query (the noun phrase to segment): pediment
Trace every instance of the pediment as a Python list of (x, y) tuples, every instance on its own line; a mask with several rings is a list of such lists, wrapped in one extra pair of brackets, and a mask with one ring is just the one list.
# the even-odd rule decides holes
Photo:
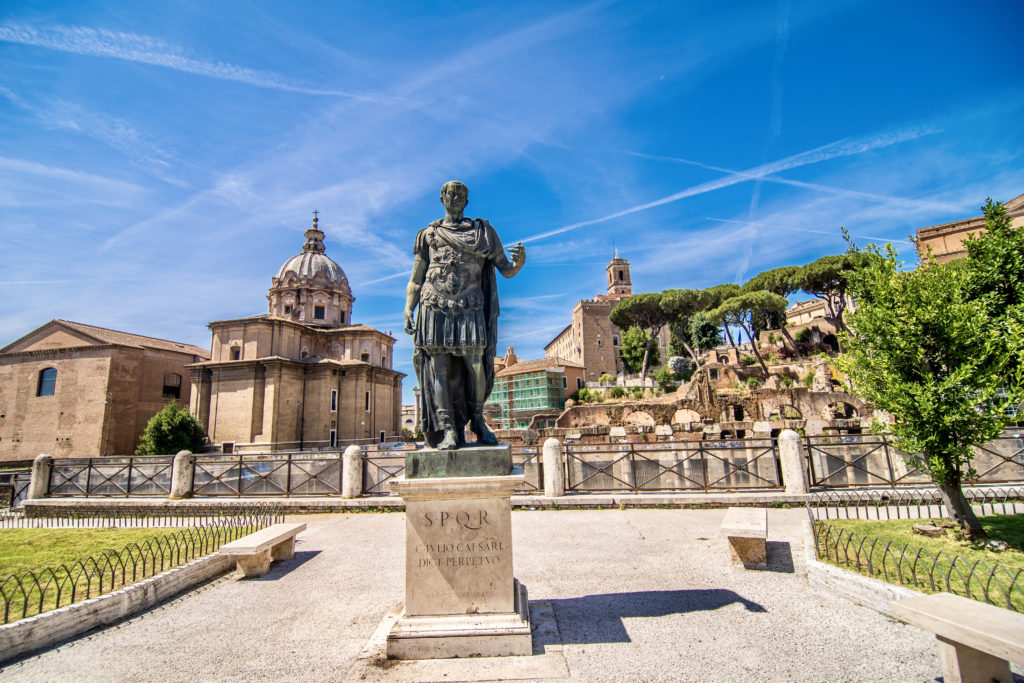
[(70, 328), (57, 321), (51, 321), (4, 347), (0, 351), (4, 353), (11, 353), (102, 345), (108, 343), (103, 340)]

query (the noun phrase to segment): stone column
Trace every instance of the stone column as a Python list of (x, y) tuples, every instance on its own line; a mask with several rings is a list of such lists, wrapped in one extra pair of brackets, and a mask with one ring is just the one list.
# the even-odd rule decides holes
[(786, 494), (804, 494), (808, 493), (806, 469), (806, 463), (800, 443), (800, 436), (795, 430), (787, 429), (780, 433), (778, 440), (783, 480), (785, 484)]
[(180, 499), (193, 497), (193, 485), (196, 457), (190, 451), (182, 450), (177, 453), (173, 459), (169, 500)]
[(342, 483), (341, 494), (343, 498), (357, 498), (361, 496), (363, 480), (363, 461), (361, 448), (357, 445), (350, 445), (345, 450), (343, 456)]
[(53, 456), (44, 453), (39, 455), (34, 459), (32, 467), (30, 483), (26, 498), (30, 500), (45, 498), (48, 493), (50, 480), (53, 464)]
[(543, 450), (544, 492), (546, 497), (558, 497), (564, 495), (564, 471), (562, 449), (562, 445), (557, 438), (549, 438), (544, 442)]

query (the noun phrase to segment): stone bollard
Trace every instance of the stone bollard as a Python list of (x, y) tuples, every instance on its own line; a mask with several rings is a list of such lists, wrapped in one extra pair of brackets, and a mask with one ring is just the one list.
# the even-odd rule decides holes
[(778, 439), (783, 481), (785, 485), (786, 494), (804, 494), (808, 493), (806, 470), (806, 463), (803, 457), (799, 434), (795, 430), (787, 429), (781, 432)]
[(40, 454), (33, 460), (30, 483), (26, 498), (32, 500), (45, 498), (49, 491), (50, 480), (53, 464), (53, 457), (48, 454)]
[(350, 445), (344, 450), (343, 459), (342, 488), (341, 493), (343, 498), (358, 498), (362, 495), (363, 473), (363, 461), (361, 448), (357, 445)]
[(548, 438), (543, 445), (544, 492), (546, 497), (559, 497), (564, 495), (564, 473), (562, 447), (561, 442), (555, 438)]
[(188, 498), (193, 496), (193, 485), (196, 457), (190, 451), (181, 450), (174, 457), (172, 465), (171, 484), (169, 496), (170, 500)]

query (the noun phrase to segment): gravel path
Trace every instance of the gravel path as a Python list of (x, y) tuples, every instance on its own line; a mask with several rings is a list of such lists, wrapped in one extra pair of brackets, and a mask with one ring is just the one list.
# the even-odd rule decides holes
[[(513, 513), (516, 576), (527, 586), (531, 599), (552, 602), (573, 681), (931, 681), (942, 674), (933, 636), (875, 612), (809, 589), (803, 576), (801, 521), (807, 517), (802, 510), (769, 510), (770, 572), (734, 569), (718, 530), (725, 510), (630, 509), (582, 511), (517, 511)], [(3, 681), (112, 680), (341, 681), (388, 608), (402, 601), (404, 513), (299, 516), (309, 527), (298, 539), (296, 559), (275, 564), (267, 576), (249, 581), (218, 580), (130, 620), (1, 669)]]

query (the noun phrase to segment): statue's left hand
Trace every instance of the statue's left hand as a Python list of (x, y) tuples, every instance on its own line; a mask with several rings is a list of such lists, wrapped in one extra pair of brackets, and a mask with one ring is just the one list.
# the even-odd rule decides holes
[(523, 266), (525, 262), (525, 247), (520, 242), (508, 249), (513, 264), (517, 270)]

